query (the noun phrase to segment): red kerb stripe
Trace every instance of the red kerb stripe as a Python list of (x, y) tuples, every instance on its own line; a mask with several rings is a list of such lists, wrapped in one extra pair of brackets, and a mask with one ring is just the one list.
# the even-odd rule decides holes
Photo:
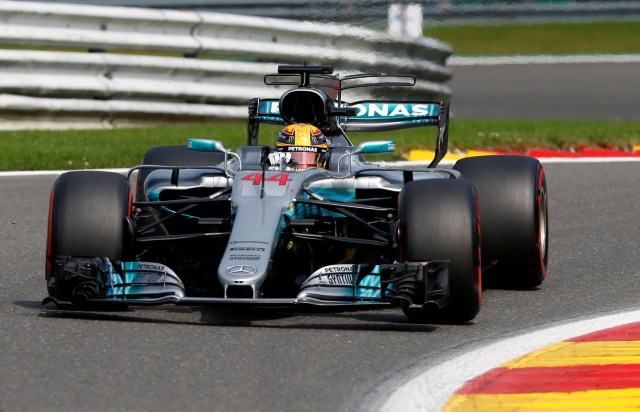
[(504, 368), (496, 368), (470, 381), (455, 393), (463, 395), (484, 394), (515, 394), (532, 393), (571, 392), (597, 390), (636, 388), (640, 387), (640, 365), (635, 364), (627, 365), (601, 365), (583, 366), (549, 367), (516, 368), (512, 369)]
[(634, 323), (620, 326), (595, 332), (567, 340), (571, 342), (581, 342), (604, 341), (640, 341), (640, 322)]

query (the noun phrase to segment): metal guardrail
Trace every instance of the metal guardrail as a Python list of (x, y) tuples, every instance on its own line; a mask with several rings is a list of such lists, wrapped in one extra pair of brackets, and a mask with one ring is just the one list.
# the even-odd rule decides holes
[(573, 20), (598, 20), (640, 17), (640, 1), (634, 0), (623, 1), (619, 0), (370, 0), (366, 1), (338, 0), (193, 0), (186, 1), (174, 0), (46, 0), (50, 2), (71, 2), (117, 6), (127, 6), (189, 10), (212, 11), (257, 16), (330, 22), (338, 22), (385, 26), (388, 18), (387, 10), (390, 3), (410, 3), (422, 5), (425, 24), (432, 25), (457, 23), (500, 22), (564, 21)]
[(451, 75), (445, 63), (452, 51), (448, 46), (433, 39), (421, 38), (414, 41), (393, 37), (385, 33), (363, 28), (216, 13), (8, 1), (0, 1), (0, 44), (11, 47), (0, 52), (0, 127), (19, 127), (22, 122), (32, 128), (34, 119), (41, 120), (44, 127), (82, 125), (96, 121), (109, 125), (143, 121), (172, 120), (210, 120), (218, 118), (246, 118), (246, 102), (252, 97), (276, 97), (282, 92), (263, 85), (263, 75), (276, 71), (278, 63), (334, 64), (340, 73), (380, 71), (417, 74), (417, 88), (387, 88), (383, 92), (388, 98), (437, 99), (451, 94), (445, 83)]

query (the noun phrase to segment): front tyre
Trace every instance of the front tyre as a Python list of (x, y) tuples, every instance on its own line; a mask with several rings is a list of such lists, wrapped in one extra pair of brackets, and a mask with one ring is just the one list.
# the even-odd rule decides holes
[(127, 221), (131, 208), (131, 193), (127, 177), (117, 173), (93, 171), (77, 171), (64, 173), (54, 182), (51, 193), (46, 256), (46, 278), (49, 295), (61, 300), (67, 300), (72, 293), (68, 285), (63, 285), (55, 279), (55, 265), (58, 256), (88, 257), (107, 257), (113, 261), (122, 260), (132, 253)]
[(399, 196), (400, 240), (403, 261), (449, 260), (449, 304), (435, 313), (419, 307), (410, 307), (403, 309), (410, 320), (418, 322), (441, 321), (455, 323), (462, 323), (472, 320), (480, 310), (482, 297), (481, 285), (479, 208), (475, 189), (467, 181), (448, 179), (427, 179), (410, 182), (404, 187)]

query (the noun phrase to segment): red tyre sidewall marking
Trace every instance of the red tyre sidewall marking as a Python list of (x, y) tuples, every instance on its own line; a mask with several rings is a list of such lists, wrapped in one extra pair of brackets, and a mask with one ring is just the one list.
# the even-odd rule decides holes
[(133, 192), (130, 186), (129, 191), (129, 193), (127, 211), (127, 217), (131, 217), (132, 216), (133, 206)]
[[(401, 221), (399, 225), (398, 223), (398, 246), (399, 260), (400, 262), (404, 262), (404, 251), (402, 245), (403, 240), (402, 237), (403, 236), (401, 228), (402, 224), (402, 222)], [(397, 204), (398, 218), (400, 218), (400, 197), (398, 196)]]
[[(538, 212), (536, 217), (537, 225), (537, 229), (538, 253), (541, 266), (543, 279), (545, 279), (547, 274), (547, 267), (545, 262), (545, 258), (547, 254), (548, 244), (548, 208), (545, 212), (544, 218), (545, 222), (539, 222), (541, 217), (540, 210), (547, 205), (542, 205), (542, 197), (543, 183), (545, 179), (544, 168), (541, 165), (538, 180), (537, 200)], [(546, 233), (544, 249), (545, 252), (543, 257), (542, 234), (540, 228), (542, 223), (545, 225), (545, 231)], [(545, 201), (546, 199), (546, 192), (545, 194)]]
[(479, 198), (476, 194), (476, 216), (477, 238), (476, 237), (477, 245), (477, 256), (476, 281), (478, 289), (479, 308), (483, 307), (482, 306), (482, 281), (481, 246), (481, 241), (480, 202)]
[(53, 210), (54, 198), (55, 184), (51, 190), (50, 197), (49, 218), (48, 222), (47, 245), (46, 253), (45, 270), (45, 276), (47, 288), (49, 296), (54, 296), (54, 288), (50, 287), (49, 285), (52, 274), (53, 269), (52, 256), (52, 239), (53, 235), (52, 231), (53, 221)]

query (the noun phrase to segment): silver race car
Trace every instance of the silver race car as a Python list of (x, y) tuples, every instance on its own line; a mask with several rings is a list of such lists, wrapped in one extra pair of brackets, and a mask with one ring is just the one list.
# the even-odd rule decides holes
[[(135, 305), (230, 305), (301, 308), (320, 306), (340, 310), (362, 310), (388, 307), (402, 309), (411, 321), (464, 323), (473, 319), (481, 308), (483, 283), (496, 287), (532, 288), (541, 284), (546, 275), (548, 244), (547, 194), (544, 171), (538, 160), (524, 156), (486, 156), (461, 159), (451, 168), (436, 167), (447, 151), (449, 102), (368, 100), (344, 102), (343, 91), (365, 87), (399, 87), (415, 85), (414, 76), (383, 74), (334, 75), (332, 66), (281, 65), (277, 74), (264, 76), (266, 85), (289, 86), (279, 99), (255, 99), (249, 102), (248, 144), (230, 151), (218, 140), (190, 139), (185, 146), (165, 146), (149, 149), (141, 163), (124, 174), (96, 171), (75, 171), (62, 174), (52, 186), (46, 257), (47, 302), (74, 309)], [(394, 141), (372, 141), (353, 145), (346, 132), (389, 131), (412, 127), (432, 127), (436, 130), (435, 159), (421, 167), (364, 161), (366, 155), (394, 152)], [(275, 143), (258, 144), (261, 122), (284, 126)]]

